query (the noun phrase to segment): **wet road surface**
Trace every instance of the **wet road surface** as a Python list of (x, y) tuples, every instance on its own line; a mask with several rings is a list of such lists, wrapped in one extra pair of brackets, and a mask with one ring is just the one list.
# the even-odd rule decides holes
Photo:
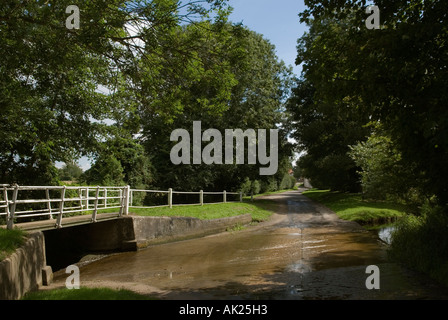
[[(239, 231), (229, 232), (197, 239), (152, 246), (137, 252), (114, 254), (80, 267), (81, 286), (124, 288), (162, 299), (363, 299), (447, 299), (446, 292), (427, 280), (388, 261), (385, 246), (374, 233), (365, 230), (357, 224), (341, 220), (330, 210), (313, 202), (296, 191), (269, 196), (278, 203), (278, 210), (269, 221)], [(367, 290), (366, 285), (366, 267), (374, 264), (380, 269), (380, 290)], [(59, 274), (50, 288), (64, 286), (66, 274)]]

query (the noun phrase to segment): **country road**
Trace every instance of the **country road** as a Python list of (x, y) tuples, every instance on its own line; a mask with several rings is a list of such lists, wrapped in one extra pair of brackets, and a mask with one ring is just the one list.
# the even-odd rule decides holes
[[(356, 223), (341, 220), (330, 210), (311, 201), (297, 191), (268, 196), (278, 203), (278, 210), (269, 221), (239, 231), (229, 232), (197, 239), (152, 246), (137, 252), (114, 254), (80, 267), (81, 286), (124, 288), (163, 299), (348, 299), (448, 299), (445, 292), (427, 280), (387, 260), (386, 247), (374, 234), (365, 230)], [(366, 285), (366, 267), (375, 264), (380, 270), (380, 289), (367, 290)], [(49, 288), (64, 286), (66, 274), (55, 275), (55, 281)]]

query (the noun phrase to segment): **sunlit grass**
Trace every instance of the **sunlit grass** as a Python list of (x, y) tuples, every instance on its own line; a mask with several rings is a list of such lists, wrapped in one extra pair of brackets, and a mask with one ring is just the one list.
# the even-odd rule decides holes
[(26, 233), (22, 230), (18, 229), (13, 229), (11, 230), (0, 228), (0, 262), (13, 252), (25, 242), (25, 237)]
[(275, 205), (273, 201), (269, 200), (257, 200), (253, 202), (243, 201), (245, 202), (225, 203), (197, 205), (179, 206), (155, 208), (147, 208), (143, 209), (131, 208), (130, 210), (131, 214), (142, 216), (160, 216), (183, 217), (191, 217), (204, 220), (209, 219), (216, 219), (237, 216), (247, 214), (251, 215), (253, 221), (264, 221), (271, 216), (275, 209)]
[(328, 190), (317, 190), (313, 189), (304, 192), (303, 194), (311, 199), (324, 205), (333, 211), (342, 219), (351, 221), (355, 221), (362, 224), (377, 224), (391, 222), (405, 215), (406, 209), (404, 205), (388, 202), (367, 200), (363, 200), (361, 194), (356, 194), (336, 192), (332, 192)]

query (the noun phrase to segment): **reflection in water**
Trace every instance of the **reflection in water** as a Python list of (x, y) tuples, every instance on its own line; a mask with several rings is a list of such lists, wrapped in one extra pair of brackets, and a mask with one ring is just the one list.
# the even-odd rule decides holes
[(380, 239), (388, 244), (392, 243), (391, 242), (391, 240), (392, 234), (396, 227), (393, 225), (389, 225), (391, 226), (384, 227), (378, 230), (378, 235)]

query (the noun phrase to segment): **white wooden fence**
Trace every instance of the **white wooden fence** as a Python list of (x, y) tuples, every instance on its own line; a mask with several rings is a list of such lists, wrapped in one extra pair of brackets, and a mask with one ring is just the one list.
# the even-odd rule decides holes
[[(0, 184), (0, 188), (2, 192), (0, 196), (0, 225), (4, 221), (8, 229), (12, 229), (14, 225), (14, 221), (25, 218), (32, 218), (45, 216), (49, 219), (56, 219), (55, 227), (60, 228), (62, 225), (62, 218), (68, 215), (75, 215), (89, 213), (92, 215), (91, 221), (96, 222), (97, 214), (102, 210), (109, 209), (117, 209), (120, 216), (129, 214), (129, 208), (145, 208), (168, 207), (187, 205), (204, 205), (204, 195), (222, 195), (222, 201), (217, 203), (224, 203), (228, 202), (227, 195), (239, 195), (239, 201), (242, 201), (242, 193), (221, 191), (223, 192), (206, 192), (202, 191), (194, 192), (173, 191), (171, 188), (167, 191), (155, 190), (147, 190), (131, 189), (130, 186), (119, 187), (103, 186), (90, 187), (78, 186), (25, 186)], [(155, 206), (133, 206), (134, 193), (158, 193), (167, 194), (167, 204)], [(173, 194), (198, 194), (198, 202), (191, 204), (177, 204), (173, 203)]]

